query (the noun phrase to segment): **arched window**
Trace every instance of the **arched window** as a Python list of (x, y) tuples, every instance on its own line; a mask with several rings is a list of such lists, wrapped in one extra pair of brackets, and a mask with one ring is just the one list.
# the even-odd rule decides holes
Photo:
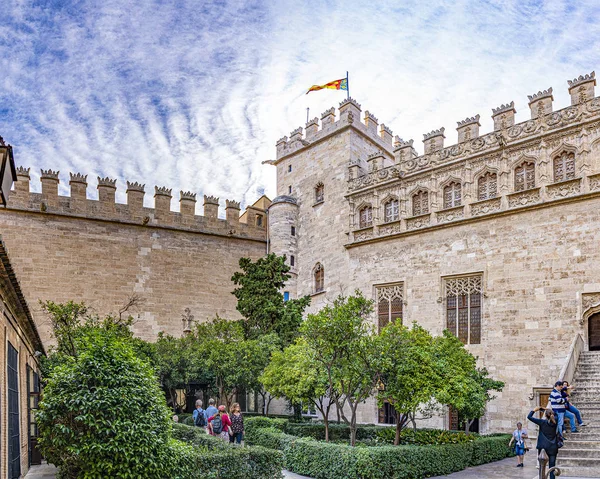
[(570, 152), (563, 152), (562, 154), (554, 158), (553, 167), (554, 165), (554, 181), (557, 182), (564, 181), (575, 178), (575, 157), (574, 153)]
[(426, 191), (420, 191), (414, 195), (413, 194), (412, 201), (412, 210), (413, 216), (423, 215), (429, 213), (429, 209), (428, 192)]
[(315, 293), (322, 292), (324, 289), (324, 270), (323, 266), (319, 263), (317, 263), (313, 271), (314, 277), (314, 289)]
[(515, 191), (522, 191), (534, 188), (535, 186), (535, 164), (532, 162), (525, 162), (518, 166), (515, 170)]
[(290, 266), (295, 266), (295, 257), (296, 256), (292, 255), (290, 257)]
[(399, 201), (396, 199), (392, 199), (385, 203), (384, 208), (384, 221), (387, 222), (397, 221), (399, 218)]
[(364, 206), (359, 212), (359, 228), (364, 228), (372, 226), (372, 207), (370, 206)]
[(461, 205), (461, 187), (460, 183), (456, 182), (452, 182), (444, 188), (444, 208), (449, 208), (456, 207)]
[(479, 178), (478, 183), (478, 200), (481, 201), (497, 197), (497, 174), (489, 172)]
[(315, 188), (315, 203), (319, 203), (324, 202), (324, 187), (323, 183), (319, 183)]

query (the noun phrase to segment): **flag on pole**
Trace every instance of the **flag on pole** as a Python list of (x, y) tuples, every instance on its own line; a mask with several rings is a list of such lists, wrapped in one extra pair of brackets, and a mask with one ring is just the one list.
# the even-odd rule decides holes
[(317, 91), (323, 89), (348, 90), (348, 82), (347, 78), (343, 78), (327, 83), (323, 85), (314, 85), (310, 87), (306, 94), (307, 94), (313, 91)]

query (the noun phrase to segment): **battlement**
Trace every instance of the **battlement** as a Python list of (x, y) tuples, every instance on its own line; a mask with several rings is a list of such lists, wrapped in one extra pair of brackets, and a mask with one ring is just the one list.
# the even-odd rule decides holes
[[(165, 186), (155, 186), (154, 208), (144, 207), (145, 185), (140, 183), (127, 181), (127, 204), (116, 203), (117, 179), (98, 177), (98, 200), (87, 199), (87, 175), (76, 173), (69, 173), (70, 196), (60, 196), (57, 191), (60, 180), (59, 171), (41, 170), (40, 178), (42, 189), (41, 193), (30, 192), (30, 169), (19, 165), (13, 194), (8, 205), (8, 209), (32, 212), (131, 224), (147, 227), (162, 227), (201, 233), (222, 235), (263, 241), (267, 239), (264, 227), (240, 222), (240, 201), (226, 200), (226, 219), (219, 218), (219, 197), (204, 195), (204, 215), (196, 215), (195, 210), (197, 194), (190, 191), (179, 191), (180, 212), (171, 211), (172, 189)], [(257, 205), (249, 205), (255, 215)]]

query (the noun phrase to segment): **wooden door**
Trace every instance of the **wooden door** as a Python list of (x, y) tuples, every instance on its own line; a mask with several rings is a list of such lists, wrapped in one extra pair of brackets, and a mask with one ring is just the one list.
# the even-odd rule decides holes
[(596, 313), (591, 316), (588, 320), (588, 331), (589, 351), (596, 351), (600, 350), (600, 313)]

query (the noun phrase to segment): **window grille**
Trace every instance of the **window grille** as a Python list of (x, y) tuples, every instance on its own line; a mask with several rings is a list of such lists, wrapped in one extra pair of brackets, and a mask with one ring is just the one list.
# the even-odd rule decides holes
[(529, 163), (527, 162), (521, 165), (515, 169), (515, 191), (522, 191), (534, 188), (535, 186), (535, 164), (532, 162)]
[(429, 213), (428, 191), (420, 191), (412, 197), (413, 211), (413, 216), (416, 216)]
[(447, 329), (465, 344), (481, 344), (481, 312), (482, 276), (468, 276), (466, 277), (454, 278), (446, 279), (445, 285), (446, 293)]
[(372, 208), (371, 206), (367, 206), (363, 208), (362, 208), (359, 213), (359, 227), (361, 228), (365, 228), (371, 226), (372, 226)]
[(452, 182), (444, 188), (444, 208), (449, 208), (456, 207), (461, 205), (461, 185), (456, 182)]
[(377, 296), (378, 327), (379, 333), (388, 324), (398, 319), (402, 321), (403, 307), (403, 283), (398, 284), (378, 287), (376, 288)]
[(489, 172), (479, 178), (478, 183), (478, 197), (479, 201), (481, 201), (497, 197), (497, 174)]
[(554, 181), (557, 182), (564, 181), (575, 178), (575, 158), (574, 153), (567, 152), (563, 152), (560, 156), (554, 158)]
[(384, 214), (384, 221), (387, 222), (397, 221), (399, 218), (399, 200), (393, 199), (385, 203)]
[(315, 293), (322, 292), (324, 289), (324, 270), (323, 266), (319, 263), (318, 262), (314, 269), (314, 285)]

